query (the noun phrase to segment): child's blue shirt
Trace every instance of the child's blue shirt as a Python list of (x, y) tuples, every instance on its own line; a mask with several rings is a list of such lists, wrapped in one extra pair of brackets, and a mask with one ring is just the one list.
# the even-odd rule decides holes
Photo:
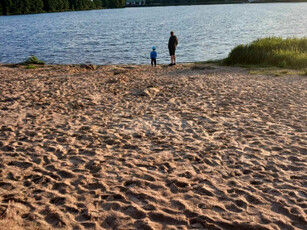
[(157, 52), (156, 51), (152, 51), (150, 54), (150, 58), (156, 58), (157, 56)]

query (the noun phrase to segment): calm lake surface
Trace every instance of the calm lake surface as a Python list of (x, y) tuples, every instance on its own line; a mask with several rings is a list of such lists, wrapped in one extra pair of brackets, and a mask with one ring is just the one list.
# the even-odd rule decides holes
[(149, 54), (153, 45), (157, 46), (158, 63), (169, 63), (168, 48), (169, 31), (173, 30), (178, 37), (179, 43), (176, 54), (178, 62), (185, 62), (202, 61), (225, 58), (233, 47), (239, 44), (248, 43), (258, 38), (270, 36), (293, 37), (302, 37), (307, 36), (307, 3), (276, 3), (274, 4), (244, 4), (222, 5), (181, 6), (159, 7), (131, 8), (75, 12), (53, 13), (31, 15), (5, 16), (0, 16), (0, 63), (14, 63), (21, 62), (32, 53), (48, 63), (61, 64), (85, 63), (100, 64), (139, 64), (150, 63)]

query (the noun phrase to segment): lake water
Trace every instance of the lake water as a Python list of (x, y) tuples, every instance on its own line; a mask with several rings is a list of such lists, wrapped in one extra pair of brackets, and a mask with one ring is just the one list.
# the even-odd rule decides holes
[(54, 13), (0, 17), (0, 63), (15, 63), (23, 61), (26, 57), (32, 54), (49, 63), (60, 64), (87, 63), (98, 64), (140, 64), (149, 63), (149, 54), (153, 45), (157, 46), (158, 63), (169, 63), (167, 43), (169, 38), (169, 33), (172, 29), (178, 37), (179, 43), (176, 53), (178, 62), (191, 62), (225, 58), (233, 47), (239, 44), (250, 42), (258, 38), (270, 36), (293, 37), (302, 37), (307, 36), (307, 3), (277, 3), (273, 4), (243, 4), (155, 7), (131, 8), (74, 12)]

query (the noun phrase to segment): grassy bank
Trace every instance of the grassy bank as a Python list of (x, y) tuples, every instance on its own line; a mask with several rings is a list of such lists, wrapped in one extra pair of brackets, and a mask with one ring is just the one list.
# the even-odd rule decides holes
[(307, 68), (307, 37), (303, 38), (289, 38), (285, 39), (276, 37), (271, 37), (267, 38), (259, 39), (247, 45), (240, 45), (236, 47), (231, 51), (229, 55), (224, 61), (225, 64), (230, 65), (251, 65), (270, 66), (274, 66), (283, 68), (287, 68), (298, 69)]

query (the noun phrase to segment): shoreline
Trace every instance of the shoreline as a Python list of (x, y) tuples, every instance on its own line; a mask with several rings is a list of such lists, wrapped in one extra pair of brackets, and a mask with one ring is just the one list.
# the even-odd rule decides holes
[(0, 63), (0, 79), (2, 87), (0, 97), (0, 228), (14, 229), (193, 229), (303, 229), (307, 225), (306, 202), (307, 102), (307, 78), (294, 70), (258, 70), (202, 64), (182, 64), (170, 67), (164, 65), (154, 68), (148, 65), (115, 65), (99, 66), (95, 69), (68, 65), (46, 65), (36, 69), (13, 68)]
[[(232, 70), (233, 69), (239, 69), (247, 71), (249, 70), (262, 71), (267, 73), (271, 70), (272, 72), (276, 71), (291, 72), (295, 73), (298, 75), (304, 74), (307, 68), (294, 68), (280, 67), (271, 65), (263, 64), (237, 64), (229, 65), (220, 63), (226, 59), (218, 59), (216, 60), (201, 61), (191, 62), (177, 62), (177, 66), (170, 66), (166, 63), (158, 64), (156, 69), (161, 68), (177, 68), (175, 67), (189, 68), (187, 67), (193, 68), (193, 66), (198, 66), (209, 67)], [(93, 64), (89, 63), (69, 64), (51, 64), (45, 63), (46, 64), (41, 64), (9, 63), (0, 63), (0, 67), (19, 68), (24, 67), (21, 69), (26, 69), (27, 66), (34, 66), (34, 69), (39, 69), (49, 67), (70, 67), (72, 68), (77, 67), (86, 69), (91, 70), (95, 70), (96, 68), (111, 67), (131, 67), (135, 68), (140, 67), (151, 67), (151, 64), (147, 63), (148, 64)]]

